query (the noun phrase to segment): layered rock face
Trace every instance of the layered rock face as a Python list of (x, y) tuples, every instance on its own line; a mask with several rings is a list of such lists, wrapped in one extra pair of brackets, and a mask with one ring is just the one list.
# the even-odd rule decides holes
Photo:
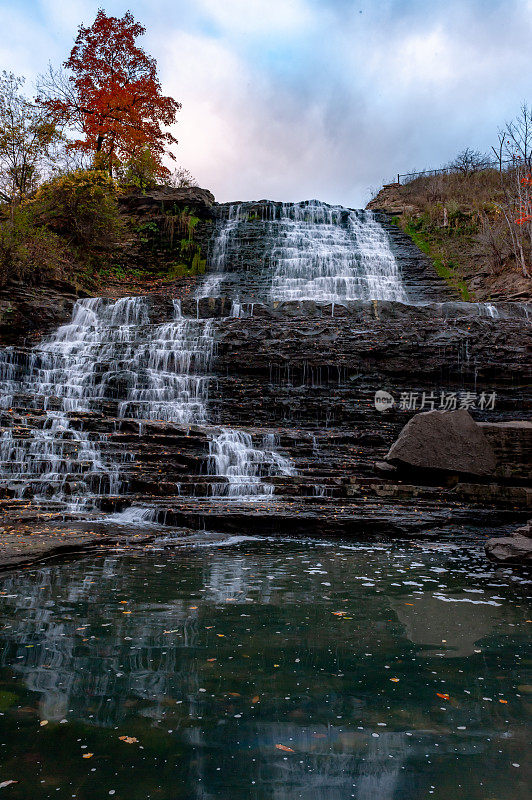
[[(78, 301), (72, 322), (36, 346), (17, 346), (2, 352), (2, 506), (12, 517), (31, 518), (41, 513), (94, 519), (110, 512), (125, 512), (123, 522), (144, 519), (213, 530), (256, 530), (291, 534), (348, 535), (458, 535), (465, 529), (508, 530), (527, 515), (527, 473), (519, 466), (509, 426), (494, 434), (492, 426), (484, 431), (495, 462), (495, 469), (439, 483), (377, 468), (407, 421), (420, 410), (467, 408), (477, 421), (493, 424), (523, 417), (530, 377), (528, 308), (517, 304), (479, 305), (449, 301), (447, 287), (430, 271), (423, 255), (408, 241), (390, 237), (375, 216), (314, 203), (291, 206), (265, 202), (213, 207), (214, 233), (208, 244), (209, 269), (190, 298), (178, 304), (170, 289), (144, 298)], [(385, 390), (395, 402), (386, 412), (378, 411), (373, 400), (377, 390)]]

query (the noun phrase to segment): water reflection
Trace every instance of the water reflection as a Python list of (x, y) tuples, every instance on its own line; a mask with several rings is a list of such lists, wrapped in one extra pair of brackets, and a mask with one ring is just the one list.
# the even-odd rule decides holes
[[(173, 548), (111, 555), (4, 575), (0, 581), (1, 634), (0, 675), (1, 746), (5, 757), (0, 780), (10, 779), (23, 753), (29, 762), (24, 780), (10, 787), (11, 797), (102, 797), (114, 789), (116, 797), (209, 798), (351, 798), (444, 798), (461, 791), (463, 774), (468, 771), (468, 798), (511, 798), (520, 782), (526, 737), (524, 722), (528, 684), (521, 662), (526, 645), (528, 577), (486, 567), (476, 547), (441, 551), (419, 548), (244, 540), (232, 547)], [(139, 740), (125, 745), (119, 735)], [(94, 754), (87, 760), (81, 747)]]

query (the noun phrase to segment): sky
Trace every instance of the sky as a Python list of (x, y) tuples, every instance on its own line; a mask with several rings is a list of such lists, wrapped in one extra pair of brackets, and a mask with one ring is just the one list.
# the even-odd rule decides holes
[(440, 167), (467, 146), (487, 153), (495, 142), (499, 126), (516, 116), (523, 101), (532, 103), (532, 0), (128, 0), (0, 0), (0, 68), (25, 76), (29, 93), (38, 74), (45, 71), (49, 62), (57, 66), (69, 55), (79, 24), (91, 24), (100, 5), (109, 14), (121, 16), (128, 8), (147, 29), (141, 45), (157, 59), (163, 91), (183, 103), (175, 127), (177, 164), (189, 169), (201, 186), (212, 190), (218, 201), (267, 199), (293, 201), (315, 198), (352, 207), (364, 207), (373, 192), (400, 173)]

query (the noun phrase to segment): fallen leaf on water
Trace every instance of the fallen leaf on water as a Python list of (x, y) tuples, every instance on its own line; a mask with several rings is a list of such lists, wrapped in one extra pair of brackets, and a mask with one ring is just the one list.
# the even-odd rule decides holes
[(41, 727), (46, 725), (48, 724), (48, 720), (41, 720), (40, 723), (39, 723)]
[(399, 682), (399, 678), (394, 677), (389, 679), (391, 680), (389, 681), (395, 682)]
[(346, 612), (344, 611), (336, 611), (331, 613), (334, 615), (341, 616), (342, 616), (346, 614)]
[(0, 788), (4, 788), (12, 784), (18, 783), (18, 781), (14, 780), (5, 780), (7, 781), (0, 782)]
[(251, 701), (252, 703), (256, 703), (259, 702), (259, 696), (257, 695), (258, 696), (254, 696)]
[(505, 704), (507, 704), (508, 701), (504, 699), (499, 699), (499, 702)]
[(450, 698), (449, 694), (445, 693), (436, 693), (437, 696), (441, 698), (446, 700), (450, 700)]
[(94, 754), (92, 753), (87, 753), (82, 755), (82, 758), (87, 759), (93, 757)]
[(291, 753), (295, 752), (293, 749), (282, 744), (276, 744), (275, 746), (276, 748), (285, 752), (291, 752)]
[(135, 737), (124, 736), (120, 736), (118, 739), (127, 743), (135, 743), (139, 740)]

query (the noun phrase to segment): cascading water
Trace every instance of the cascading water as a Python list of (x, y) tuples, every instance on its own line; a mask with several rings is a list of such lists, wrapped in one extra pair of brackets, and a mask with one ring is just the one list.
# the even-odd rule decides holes
[(372, 213), (351, 211), (338, 206), (331, 207), (317, 201), (308, 203), (283, 204), (279, 218), (271, 222), (273, 275), (270, 297), (274, 300), (313, 300), (318, 302), (339, 303), (351, 300), (391, 300), (405, 302), (407, 297), (402, 284), (397, 264), (390, 247), (387, 235)]
[(245, 432), (224, 428), (221, 433), (210, 441), (211, 474), (226, 476), (227, 481), (216, 486), (217, 493), (231, 497), (254, 496), (272, 496), (274, 491), (273, 484), (262, 481), (263, 476), (287, 476), (294, 475), (295, 471), (291, 462), (277, 452), (278, 442), (266, 436), (262, 439), (261, 448), (254, 447), (251, 435)]
[[(159, 325), (150, 324), (148, 299), (127, 297), (115, 301), (98, 298), (78, 300), (71, 321), (28, 354), (25, 365), (15, 350), (5, 350), (0, 356), (0, 377), (4, 408), (16, 406), (16, 396), (24, 396), (23, 405), (36, 411), (23, 430), (6, 429), (0, 441), (0, 456), (4, 469), (4, 483), (14, 494), (89, 506), (101, 495), (117, 494), (121, 489), (120, 464), (133, 456), (107, 447), (108, 433), (85, 430), (84, 414), (101, 411), (105, 404), (107, 416), (206, 425), (210, 371), (215, 348), (213, 321), (183, 317), (178, 300), (174, 302), (173, 320)], [(244, 203), (228, 206), (213, 245), (210, 274), (196, 292), (197, 298), (219, 296), (225, 284), (241, 272), (232, 266), (239, 263), (242, 223), (259, 220), (264, 247), (260, 298), (264, 300), (310, 300), (335, 304), (357, 299), (407, 300), (386, 234), (371, 212), (358, 212), (313, 201), (296, 204), (263, 203), (251, 213)], [(208, 472), (213, 477), (211, 495), (230, 497), (268, 497), (274, 492), (270, 477), (294, 475), (293, 464), (278, 453), (277, 441), (254, 441), (250, 433), (226, 428), (210, 434)], [(246, 312), (240, 293), (232, 291), (232, 316), (239, 316)]]
[(311, 300), (322, 303), (342, 303), (353, 300), (391, 300), (407, 302), (407, 296), (387, 233), (371, 211), (356, 211), (315, 201), (284, 204), (262, 201), (250, 204), (233, 204), (223, 207), (210, 259), (212, 273), (197, 290), (196, 297), (202, 297), (222, 294), (232, 299), (236, 309), (249, 302), (290, 301)]
[(210, 259), (210, 273), (196, 290), (196, 298), (219, 296), (222, 281), (227, 278), (229, 248), (233, 237), (243, 219), (242, 204), (230, 204), (227, 214), (215, 238)]
[(25, 396), (24, 405), (35, 410), (33, 423), (23, 431), (6, 428), (0, 440), (0, 457), (3, 468), (3, 482), (18, 498), (30, 494), (39, 499), (68, 500), (71, 505), (87, 506), (95, 495), (116, 493), (119, 488), (119, 462), (115, 459), (104, 459), (101, 446), (107, 437), (103, 434), (84, 431), (80, 414), (98, 410), (103, 399), (113, 395), (112, 382), (121, 373), (125, 351), (131, 347), (132, 332), (147, 324), (147, 310), (141, 298), (124, 298), (114, 302), (95, 298), (77, 301), (70, 324), (62, 326), (29, 354), (27, 365), (20, 364), (15, 350), (2, 351), (0, 363), (0, 382), (3, 408), (17, 405), (19, 396)]
[[(169, 323), (150, 325), (147, 298), (127, 297), (116, 301), (94, 298), (77, 301), (70, 323), (61, 327), (30, 354), (26, 369), (20, 364), (15, 350), (4, 351), (0, 363), (0, 377), (4, 408), (16, 406), (18, 396), (25, 395), (24, 404), (35, 410), (36, 419), (22, 437), (19, 430), (7, 429), (0, 440), (0, 457), (3, 467), (3, 484), (19, 497), (30, 494), (36, 498), (70, 503), (70, 507), (91, 507), (98, 495), (118, 494), (120, 488), (120, 462), (132, 458), (127, 452), (104, 456), (107, 434), (83, 431), (83, 414), (102, 411), (102, 404), (112, 404), (116, 418), (170, 421), (186, 425), (207, 423), (209, 376), (214, 350), (213, 321), (182, 317), (179, 301), (174, 301), (174, 317)], [(291, 463), (272, 448), (259, 449), (253, 445), (251, 434), (224, 429), (211, 437), (208, 468), (213, 477), (214, 496), (249, 497), (269, 496), (273, 491), (272, 485), (264, 482), (263, 477), (279, 474), (293, 474)]]

